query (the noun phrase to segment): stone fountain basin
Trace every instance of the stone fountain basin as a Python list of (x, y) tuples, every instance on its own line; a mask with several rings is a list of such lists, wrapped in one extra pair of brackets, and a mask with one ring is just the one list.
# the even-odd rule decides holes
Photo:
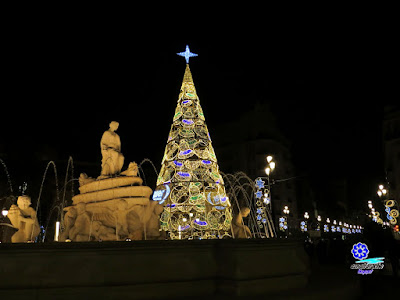
[(75, 205), (82, 202), (87, 203), (103, 201), (120, 198), (140, 197), (141, 198), (149, 198), (152, 193), (152, 188), (145, 186), (125, 186), (123, 187), (119, 187), (102, 190), (95, 191), (77, 195), (72, 198), (73, 202), (73, 205)]
[[(121, 200), (125, 200), (127, 203), (127, 210), (131, 209), (133, 207), (138, 205), (143, 206), (147, 206), (150, 202), (149, 198), (139, 197), (125, 197), (123, 198), (119, 198), (103, 201), (95, 202), (91, 202), (87, 203), (86, 208), (87, 211), (94, 211), (106, 209), (109, 209), (113, 211), (116, 209), (117, 202)], [(69, 206), (64, 208), (64, 211), (69, 211), (70, 208), (75, 206)]]
[(17, 244), (0, 244), (0, 255), (2, 278), (0, 285), (2, 299), (106, 299), (232, 299), (238, 296), (244, 299), (254, 299), (256, 294), (263, 299), (282, 290), (301, 288), (306, 285), (309, 272), (309, 262), (301, 241), (278, 239), (206, 240), (112, 242)]
[(96, 191), (109, 189), (117, 187), (136, 185), (142, 185), (143, 181), (140, 177), (134, 176), (122, 176), (118, 177), (110, 178), (100, 180), (96, 180), (92, 182), (79, 187), (81, 194), (92, 192)]

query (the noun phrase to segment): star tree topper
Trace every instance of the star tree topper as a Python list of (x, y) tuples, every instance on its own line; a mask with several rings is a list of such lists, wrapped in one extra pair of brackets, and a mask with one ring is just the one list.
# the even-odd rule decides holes
[(186, 49), (185, 52), (181, 52), (176, 54), (183, 57), (185, 57), (186, 63), (188, 64), (189, 62), (189, 58), (191, 57), (195, 57), (199, 55), (191, 52), (190, 51), (189, 47), (190, 46), (186, 45)]

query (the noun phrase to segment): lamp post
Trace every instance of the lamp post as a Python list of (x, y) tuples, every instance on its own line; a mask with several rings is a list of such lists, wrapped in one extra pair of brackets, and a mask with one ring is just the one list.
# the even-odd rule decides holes
[(301, 221), (300, 224), (300, 228), (303, 233), (308, 231), (308, 221), (309, 217), (310, 217), (308, 212), (305, 212), (304, 215), (304, 221)]
[(384, 187), (382, 184), (377, 187), (379, 188), (377, 192), (378, 196), (380, 197), (383, 202), (385, 207), (385, 211), (387, 214), (386, 216), (390, 224), (390, 226), (394, 228), (397, 223), (397, 218), (399, 217), (399, 213), (397, 203), (394, 199), (390, 199), (389, 194), (390, 196), (389, 190)]
[[(271, 155), (268, 155), (266, 159), (267, 161), (267, 166), (265, 169), (266, 177), (258, 177), (255, 181), (255, 185), (256, 193), (255, 191), (256, 203), (256, 210), (257, 214), (256, 217), (258, 226), (260, 230), (265, 231), (265, 235), (268, 237), (273, 237), (276, 233), (272, 222), (272, 225), (269, 220), (272, 220), (271, 197), (271, 188), (270, 175), (274, 170), (276, 165)], [(266, 181), (262, 180), (265, 179)]]
[(272, 203), (271, 182), (270, 177), (271, 173), (275, 170), (276, 165), (274, 161), (273, 160), (273, 156), (269, 155), (266, 157), (267, 165), (265, 169), (265, 172), (267, 176), (266, 179), (267, 180), (268, 192), (265, 194), (268, 194), (268, 197), (264, 198), (266, 202), (267, 206), (267, 208), (272, 219), (273, 214), (272, 213)]
[(288, 218), (290, 211), (288, 207), (289, 206), (284, 206), (283, 213), (288, 216), (285, 216), (287, 225), (286, 228), (286, 236), (290, 235), (289, 234), (289, 229)]

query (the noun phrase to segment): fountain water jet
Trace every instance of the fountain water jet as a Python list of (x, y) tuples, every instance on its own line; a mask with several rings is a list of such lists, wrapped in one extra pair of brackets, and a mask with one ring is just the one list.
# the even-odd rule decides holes
[[(54, 161), (50, 161), (47, 165), (43, 176), (41, 185), (37, 202), (35, 212), (36, 210), (36, 215), (38, 212), (38, 210), (42, 193), (44, 182), (46, 178), (47, 173), (50, 166), (51, 164), (53, 167), (55, 179), (56, 189), (56, 198), (57, 204), (59, 201), (59, 200), (58, 181), (56, 165)], [(32, 230), (31, 237), (31, 241), (33, 238), (33, 232)]]
[(275, 230), (270, 212), (267, 209), (267, 215), (266, 222), (263, 227), (265, 226), (265, 232), (257, 225), (255, 207), (254, 203), (256, 202), (255, 196), (256, 188), (252, 179), (247, 176), (244, 172), (238, 172), (234, 174), (225, 174), (221, 172), (221, 174), (226, 184), (226, 189), (229, 194), (230, 199), (234, 200), (239, 211), (240, 211), (239, 196), (241, 194), (245, 205), (250, 208), (249, 221), (248, 227), (249, 227), (253, 237), (266, 237), (268, 238), (276, 236)]
[[(60, 220), (62, 225), (63, 223), (63, 216), (62, 212), (64, 208), (66, 205), (66, 198), (65, 200), (66, 194), (67, 185), (70, 181), (71, 183), (71, 197), (74, 196), (74, 188), (73, 181), (79, 179), (74, 179), (74, 168), (73, 159), (70, 155), (67, 164), (67, 166), (65, 178), (63, 190), (63, 196), (61, 204), (61, 213)], [(71, 165), (71, 178), (72, 179), (68, 180), (68, 172)]]
[(9, 187), (11, 194), (13, 194), (13, 189), (12, 185), (11, 178), (6, 165), (4, 161), (0, 158), (0, 162), (3, 166), (4, 170), (6, 174)]
[(158, 178), (158, 173), (157, 169), (152, 161), (148, 158), (144, 158), (138, 166), (139, 170), (140, 170), (142, 175), (143, 175), (144, 184), (146, 185), (147, 184), (146, 179), (145, 173), (142, 167), (143, 164), (147, 162), (150, 163), (153, 168), (154, 171), (156, 175), (156, 178)]

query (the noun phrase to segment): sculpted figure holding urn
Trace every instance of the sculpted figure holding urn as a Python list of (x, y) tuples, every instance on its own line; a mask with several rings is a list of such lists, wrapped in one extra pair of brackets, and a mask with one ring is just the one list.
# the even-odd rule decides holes
[(100, 145), (101, 149), (102, 157), (102, 169), (100, 179), (112, 176), (120, 173), (124, 162), (124, 157), (121, 151), (121, 143), (119, 135), (115, 131), (119, 128), (119, 123), (113, 120), (109, 125), (109, 130), (105, 131), (101, 139)]
[(251, 238), (252, 235), (250, 230), (248, 226), (245, 225), (243, 221), (243, 217), (247, 217), (248, 216), (250, 212), (250, 208), (246, 207), (244, 207), (240, 209), (240, 210), (233, 220), (232, 224), (232, 228), (234, 233), (234, 237), (237, 238)]
[(13, 243), (18, 243), (31, 241), (35, 240), (38, 235), (40, 231), (39, 225), (36, 212), (31, 206), (31, 197), (24, 195), (26, 196), (19, 196), (17, 200), (17, 205), (12, 205), (9, 210), (8, 217), (14, 227), (19, 230), (13, 235), (11, 239)]

